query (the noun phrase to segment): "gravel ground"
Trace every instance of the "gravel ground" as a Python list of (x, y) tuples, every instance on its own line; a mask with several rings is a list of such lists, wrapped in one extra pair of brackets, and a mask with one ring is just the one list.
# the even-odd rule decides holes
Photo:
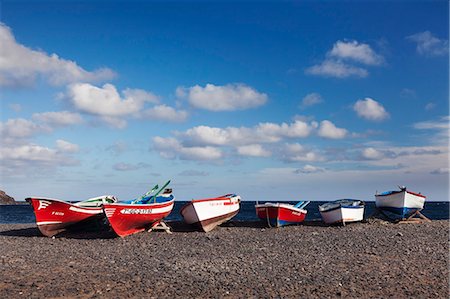
[(394, 224), (378, 220), (371, 220), (366, 223), (356, 223), (342, 227), (336, 226), (326, 227), (314, 222), (277, 229), (269, 229), (256, 222), (232, 222), (209, 233), (194, 231), (180, 223), (171, 223), (175, 233), (171, 235), (162, 232), (140, 233), (121, 239), (108, 232), (83, 234), (73, 233), (53, 238), (42, 237), (34, 225), (0, 225), (0, 298), (233, 298), (422, 298), (449, 298), (448, 278), (449, 242), (449, 221), (437, 221), (419, 224)]

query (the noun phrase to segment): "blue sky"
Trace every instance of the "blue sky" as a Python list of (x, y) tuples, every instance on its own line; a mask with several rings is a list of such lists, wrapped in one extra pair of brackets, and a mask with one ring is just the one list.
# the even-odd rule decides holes
[(402, 185), (428, 196), (428, 200), (448, 200), (449, 175), (448, 136), (449, 109), (448, 62), (449, 9), (447, 1), (347, 2), (220, 2), (99, 2), (1, 1), (0, 13), (1, 188), (18, 200), (34, 195), (76, 200), (103, 194), (113, 194), (124, 200), (140, 195), (156, 184), (170, 179), (178, 201), (231, 193), (240, 194), (244, 200), (330, 200), (346, 197), (373, 200), (374, 193)]

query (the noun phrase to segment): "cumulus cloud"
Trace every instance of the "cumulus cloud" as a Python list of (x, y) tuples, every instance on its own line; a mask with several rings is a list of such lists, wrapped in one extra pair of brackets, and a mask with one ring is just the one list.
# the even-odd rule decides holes
[(309, 93), (311, 94), (307, 94), (302, 100), (300, 107), (302, 108), (306, 108), (323, 102), (323, 100), (320, 94), (316, 93)]
[(448, 56), (449, 47), (448, 40), (444, 39), (440, 39), (436, 37), (429, 31), (425, 31), (421, 32), (406, 37), (406, 39), (416, 43), (416, 48), (417, 52), (421, 55), (428, 56)]
[(359, 67), (350, 65), (340, 61), (329, 60), (327, 59), (321, 63), (307, 68), (305, 72), (308, 74), (321, 76), (328, 77), (345, 78), (355, 76), (353, 77), (358, 77), (362, 78), (367, 77), (369, 73), (366, 69)]
[(309, 123), (297, 120), (292, 123), (283, 123), (279, 124), (273, 123), (261, 123), (253, 127), (233, 127), (221, 128), (205, 126), (199, 126), (189, 129), (183, 133), (178, 133), (177, 136), (183, 140), (186, 144), (193, 145), (246, 145), (262, 143), (273, 143), (278, 142), (284, 138), (303, 138), (309, 136), (313, 130), (317, 125), (315, 122)]
[(349, 132), (345, 129), (336, 127), (331, 121), (325, 120), (320, 123), (319, 131), (318, 129), (318, 135), (325, 138), (336, 139), (340, 139), (345, 138), (348, 133)]
[(69, 86), (68, 91), (68, 95), (70, 100), (75, 107), (81, 111), (92, 114), (105, 116), (116, 117), (127, 115), (139, 112), (143, 107), (146, 100), (145, 97), (128, 97), (122, 98), (116, 88), (111, 84), (105, 84), (100, 88), (87, 83), (77, 83)]
[(356, 112), (359, 117), (369, 120), (374, 121), (381, 121), (388, 118), (389, 116), (388, 112), (385, 109), (380, 103), (370, 98), (366, 98), (363, 100), (358, 100), (353, 106), (354, 111)]
[(341, 78), (354, 77), (358, 77), (362, 78), (367, 77), (369, 73), (366, 68), (360, 66), (360, 65), (369, 66), (378, 66), (384, 64), (384, 57), (377, 53), (367, 44), (358, 42), (354, 40), (350, 41), (344, 41), (338, 40), (333, 46), (331, 50), (326, 54), (326, 58), (320, 63), (312, 66), (306, 69), (304, 73), (308, 74), (329, 77)]
[(99, 117), (101, 121), (115, 128), (124, 128), (127, 124), (126, 117), (139, 118), (145, 120), (157, 120), (173, 122), (181, 122), (186, 120), (188, 116), (187, 112), (182, 110), (178, 110), (163, 104), (155, 105), (151, 108), (146, 108), (146, 103), (155, 104), (159, 103), (159, 97), (147, 91), (140, 89), (133, 89), (127, 88), (120, 93), (113, 84), (104, 84), (101, 88), (87, 83), (76, 83), (69, 86), (67, 92), (66, 97), (76, 109), (82, 112)]
[(314, 166), (307, 164), (302, 168), (295, 170), (294, 173), (299, 174), (309, 174), (323, 172), (326, 170), (323, 168)]
[(383, 152), (372, 147), (367, 148), (363, 149), (361, 154), (362, 156), (362, 158), (370, 160), (379, 160), (383, 158), (384, 158), (384, 156)]
[(282, 161), (289, 162), (307, 162), (322, 161), (323, 157), (319, 154), (306, 148), (298, 143), (285, 143), (280, 149), (280, 157)]
[(206, 84), (206, 86), (202, 87), (198, 85), (188, 88), (180, 87), (177, 88), (176, 93), (177, 97), (183, 99), (187, 99), (190, 104), (194, 107), (212, 111), (228, 111), (241, 110), (258, 107), (264, 105), (267, 101), (268, 97), (265, 93), (261, 93), (256, 90), (255, 89), (244, 84), (229, 84), (222, 86), (217, 86), (213, 84)]
[(188, 118), (188, 114), (186, 111), (182, 110), (177, 110), (172, 107), (165, 105), (157, 105), (152, 108), (144, 111), (141, 117), (147, 120), (158, 120), (170, 122), (183, 122)]
[(71, 166), (78, 165), (79, 161), (73, 158), (71, 154), (72, 154), (78, 150), (78, 146), (63, 140), (58, 140), (55, 148), (51, 148), (31, 143), (23, 144), (12, 144), (0, 146), (0, 160), (2, 160), (1, 168), (3, 173), (13, 176), (21, 174), (27, 175), (30, 174), (37, 170), (41, 172), (44, 170), (51, 169), (63, 166)]
[(182, 160), (193, 160), (200, 161), (217, 160), (223, 157), (221, 150), (215, 147), (209, 146), (195, 146), (189, 147), (182, 144), (176, 139), (171, 137), (165, 138), (157, 136), (153, 138), (153, 149), (158, 152), (163, 158), (172, 159), (178, 158)]
[(101, 68), (91, 72), (83, 69), (76, 62), (64, 59), (55, 54), (48, 54), (42, 51), (33, 50), (17, 42), (12, 34), (11, 29), (4, 24), (0, 23), (0, 86), (9, 87), (19, 87), (33, 84), (38, 77), (43, 78), (53, 85), (61, 85), (73, 82), (80, 82), (78, 81), (90, 82), (108, 80), (113, 78), (117, 75), (113, 71), (107, 68)]
[(56, 112), (52, 112), (34, 113), (31, 118), (35, 121), (45, 123), (52, 126), (65, 126), (79, 124), (83, 122), (83, 120), (80, 114), (67, 111), (60, 111)]
[(0, 123), (0, 135), (3, 140), (10, 138), (27, 138), (32, 136), (38, 133), (46, 132), (50, 132), (51, 128), (45, 125), (40, 124), (21, 118), (15, 119), (9, 119), (4, 123)]
[(79, 146), (76, 144), (71, 143), (67, 141), (60, 139), (59, 138), (56, 142), (56, 147), (59, 151), (64, 152), (70, 153), (74, 153), (79, 151)]
[(262, 157), (267, 157), (271, 156), (271, 152), (263, 148), (263, 146), (259, 144), (253, 144), (249, 145), (239, 146), (236, 148), (238, 154), (243, 156)]
[(350, 41), (342, 41), (338, 40), (333, 46), (332, 50), (328, 54), (328, 56), (333, 57), (340, 59), (346, 60), (350, 60), (364, 64), (369, 65), (378, 65), (382, 64), (384, 60), (382, 56), (376, 53), (368, 44), (360, 43), (356, 40)]

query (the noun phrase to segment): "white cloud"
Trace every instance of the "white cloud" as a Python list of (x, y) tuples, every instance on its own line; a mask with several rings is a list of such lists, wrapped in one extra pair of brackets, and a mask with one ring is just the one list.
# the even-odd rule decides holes
[(57, 112), (51, 112), (35, 113), (32, 115), (32, 119), (36, 121), (48, 124), (54, 126), (63, 126), (79, 124), (83, 122), (83, 120), (80, 114), (67, 111), (61, 111)]
[(313, 130), (318, 125), (314, 122), (309, 124), (299, 120), (297, 120), (292, 123), (283, 123), (279, 124), (273, 123), (261, 123), (253, 127), (232, 127), (222, 128), (203, 126), (199, 126), (189, 129), (183, 133), (178, 133), (177, 136), (182, 139), (184, 143), (191, 146), (194, 145), (228, 145), (232, 146), (247, 145), (259, 143), (273, 143), (278, 142), (284, 138), (303, 138), (309, 136)]
[(193, 160), (200, 161), (217, 160), (223, 157), (221, 150), (215, 147), (207, 146), (202, 147), (198, 146), (187, 147), (182, 145), (177, 139), (169, 137), (170, 138), (163, 138), (158, 136), (153, 138), (153, 149), (157, 151), (163, 158), (172, 159), (178, 158), (182, 160)]
[(328, 77), (345, 78), (355, 76), (353, 77), (358, 77), (363, 78), (368, 76), (368, 72), (366, 69), (359, 67), (350, 65), (340, 61), (326, 59), (320, 64), (315, 65), (308, 68), (304, 71), (308, 74)]
[(372, 147), (371, 147), (363, 149), (361, 154), (364, 159), (373, 160), (379, 160), (384, 158), (384, 156), (383, 152)]
[(15, 39), (9, 27), (0, 22), (0, 86), (7, 86), (11, 87), (24, 86), (33, 84), (39, 75), (53, 85), (61, 85), (73, 82), (77, 82), (81, 81), (88, 82), (108, 80), (113, 78), (117, 75), (113, 71), (107, 68), (98, 69), (92, 72), (87, 71), (80, 67), (73, 61), (63, 59), (54, 54), (49, 55), (44, 52), (31, 49), (18, 43)]
[(388, 112), (385, 109), (380, 103), (370, 98), (366, 98), (363, 100), (358, 100), (353, 106), (354, 111), (356, 112), (359, 117), (374, 121), (380, 121), (388, 118), (389, 116)]
[(430, 31), (423, 31), (425, 32), (420, 32), (407, 37), (408, 40), (415, 42), (417, 46), (416, 49), (419, 54), (426, 56), (448, 56), (449, 47), (448, 40), (436, 38)]
[(338, 128), (331, 122), (327, 120), (325, 120), (320, 123), (319, 131), (318, 129), (318, 135), (325, 138), (336, 139), (341, 139), (347, 136), (348, 132), (347, 130), (342, 128)]
[(2, 163), (0, 166), (3, 173), (12, 176), (24, 175), (27, 176), (32, 176), (37, 173), (40, 174), (45, 170), (52, 169), (63, 166), (73, 166), (80, 163), (70, 155), (78, 150), (78, 146), (63, 140), (58, 140), (57, 143), (56, 148), (51, 148), (31, 143), (23, 144), (12, 144), (0, 146), (0, 159)]
[(267, 157), (271, 156), (271, 152), (265, 149), (259, 144), (252, 144), (250, 145), (238, 146), (237, 148), (237, 152), (239, 155), (257, 157)]
[(301, 174), (307, 174), (323, 172), (326, 170), (323, 168), (314, 166), (307, 164), (302, 168), (295, 170), (294, 173)]
[(128, 88), (122, 91), (122, 96), (113, 84), (104, 84), (101, 88), (87, 83), (79, 83), (69, 85), (66, 97), (73, 105), (78, 110), (98, 117), (98, 119), (112, 127), (117, 128), (125, 128), (127, 125), (127, 117), (137, 118), (150, 121), (157, 120), (172, 122), (181, 122), (186, 120), (188, 116), (187, 112), (183, 110), (177, 110), (164, 104), (156, 105), (151, 108), (145, 108), (147, 103), (154, 104), (159, 102), (159, 98), (150, 92), (140, 89), (132, 89)]
[(309, 107), (323, 102), (323, 100), (320, 94), (316, 93), (309, 93), (311, 94), (307, 94), (302, 100), (300, 107), (303, 108)]
[(378, 65), (382, 64), (384, 60), (382, 56), (376, 53), (369, 45), (364, 43), (360, 43), (354, 40), (352, 41), (342, 41), (338, 40), (333, 46), (332, 50), (327, 54), (331, 57), (334, 57), (339, 59), (350, 60), (368, 65)]
[[(87, 83), (77, 83), (69, 86), (68, 91), (68, 95), (70, 100), (75, 107), (81, 111), (96, 115), (115, 117), (123, 116), (133, 114), (139, 112), (143, 107), (147, 97), (128, 97), (122, 98), (116, 89), (112, 84), (105, 84), (100, 88)], [(128, 94), (131, 94), (128, 89)]]
[(34, 123), (34, 122), (21, 118), (15, 119), (9, 119), (4, 123), (0, 123), (0, 135), (3, 139), (10, 138), (27, 138), (32, 136), (35, 134), (43, 132), (50, 132), (51, 128), (47, 126)]
[(319, 154), (313, 151), (307, 149), (298, 143), (288, 143), (283, 146), (280, 149), (281, 160), (288, 162), (307, 162), (322, 161), (323, 159)]
[(64, 152), (70, 153), (74, 153), (79, 151), (79, 146), (76, 144), (74, 144), (64, 140), (58, 139), (56, 142), (56, 146), (59, 151)]
[(135, 101), (142, 102), (147, 102), (156, 104), (160, 103), (160, 98), (152, 93), (141, 89), (134, 89), (126, 88), (122, 93), (126, 99), (131, 99)]
[(241, 110), (258, 107), (263, 105), (267, 102), (268, 96), (244, 84), (229, 84), (222, 86), (217, 86), (213, 84), (206, 84), (206, 86), (202, 87), (198, 85), (188, 88), (178, 87), (175, 94), (180, 98), (187, 98), (190, 104), (194, 107), (212, 111), (228, 111)]
[(147, 120), (160, 120), (170, 122), (183, 122), (187, 119), (188, 115), (187, 111), (181, 110), (177, 110), (172, 107), (170, 107), (166, 105), (157, 105), (150, 109), (148, 109), (143, 112), (141, 117)]
[(384, 58), (373, 50), (370, 45), (353, 40), (354, 41), (342, 41), (338, 40), (333, 46), (331, 50), (326, 54), (326, 58), (320, 63), (312, 66), (306, 69), (304, 73), (308, 74), (329, 77), (341, 78), (354, 77), (358, 77), (363, 78), (368, 76), (369, 72), (364, 68), (356, 65), (357, 64), (362, 64), (368, 66), (378, 66), (384, 64)]

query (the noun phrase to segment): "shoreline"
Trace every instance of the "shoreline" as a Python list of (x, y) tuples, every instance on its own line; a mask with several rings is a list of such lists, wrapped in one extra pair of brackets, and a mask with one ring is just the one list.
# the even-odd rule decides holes
[(316, 298), (377, 298), (391, 296), (397, 298), (419, 297), (426, 298), (448, 298), (448, 220), (436, 220), (429, 223), (411, 224), (395, 224), (376, 219), (370, 219), (365, 223), (354, 223), (343, 226), (326, 226), (313, 222), (276, 229), (266, 228), (262, 222), (250, 221), (232, 221), (208, 233), (199, 232), (180, 222), (171, 222), (173, 235), (162, 232), (140, 233), (124, 238), (119, 238), (106, 231), (101, 236), (97, 233), (70, 233), (54, 238), (42, 237), (34, 224), (0, 224), (0, 298), (38, 298), (47, 297), (98, 298), (102, 297), (193, 298), (297, 298), (301, 297)]

